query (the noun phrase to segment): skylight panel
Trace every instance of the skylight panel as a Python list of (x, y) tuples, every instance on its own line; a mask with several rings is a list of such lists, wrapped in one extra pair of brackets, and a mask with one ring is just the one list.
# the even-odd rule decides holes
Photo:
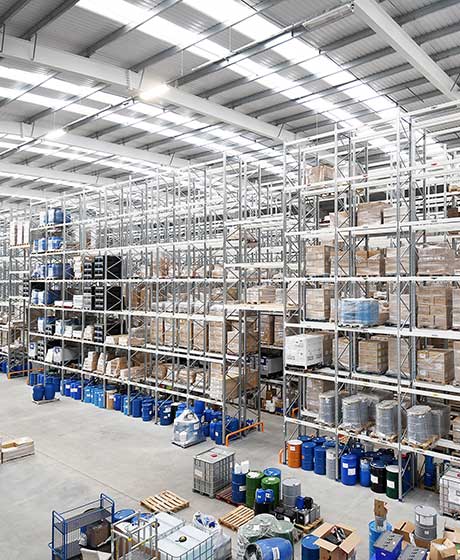
[(239, 2), (230, 1), (224, 2), (213, 0), (183, 0), (186, 4), (201, 12), (206, 14), (219, 22), (224, 22), (228, 23), (238, 21), (253, 15), (254, 11), (243, 4)]
[(142, 21), (146, 19), (147, 11), (137, 7), (133, 4), (124, 0), (80, 0), (77, 5), (79, 7), (90, 11), (99, 15), (119, 22), (128, 23)]

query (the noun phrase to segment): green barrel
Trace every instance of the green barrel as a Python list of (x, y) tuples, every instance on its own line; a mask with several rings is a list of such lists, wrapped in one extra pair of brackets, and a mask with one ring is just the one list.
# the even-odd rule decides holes
[(263, 473), (258, 471), (249, 471), (246, 476), (246, 505), (251, 508), (254, 508), (255, 493), (257, 489), (261, 488), (262, 479), (264, 478)]
[(272, 529), (274, 537), (277, 537), (289, 540), (294, 547), (294, 524), (287, 520), (276, 520), (276, 522)]
[(386, 468), (386, 493), (387, 497), (394, 499), (398, 499), (398, 483), (399, 469), (397, 465), (388, 465)]
[(269, 489), (273, 490), (274, 494), (274, 503), (275, 507), (279, 505), (280, 489), (280, 478), (273, 476), (269, 476), (263, 478), (261, 482), (261, 487), (264, 489)]

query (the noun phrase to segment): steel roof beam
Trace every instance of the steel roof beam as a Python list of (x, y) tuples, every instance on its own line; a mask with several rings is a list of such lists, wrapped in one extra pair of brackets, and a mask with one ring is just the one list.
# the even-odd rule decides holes
[(29, 28), (26, 32), (22, 34), (21, 38), (28, 40), (32, 38), (36, 33), (54, 21), (67, 11), (71, 9), (80, 0), (64, 0), (63, 2), (44, 16), (35, 24)]
[[(165, 155), (138, 149), (120, 144), (113, 143), (73, 134), (68, 133), (54, 140), (54, 141), (64, 146), (77, 147), (91, 151), (98, 152), (104, 152), (110, 155), (122, 157), (137, 160), (141, 162), (147, 162), (154, 165), (160, 165), (169, 166), (171, 163), (171, 158)], [(11, 134), (24, 137), (36, 138), (45, 137), (50, 130), (40, 127), (31, 126), (25, 123), (10, 121), (0, 121), (0, 133)], [(188, 165), (188, 161), (178, 158), (174, 160), (174, 166), (179, 167), (183, 167)]]
[(3, 25), (9, 20), (17, 13), (21, 10), (31, 2), (31, 0), (14, 0), (11, 6), (0, 15), (0, 25)]
[(42, 191), (25, 188), (19, 185), (15, 188), (14, 186), (10, 187), (0, 183), (0, 196), (9, 196), (22, 199), (33, 200), (44, 200), (48, 199), (55, 198), (55, 194), (49, 193)]
[(388, 13), (373, 0), (355, 0), (355, 9), (360, 18), (368, 24), (376, 33), (387, 41), (393, 48), (397, 52), (401, 55), (415, 68), (449, 99), (454, 100), (458, 99), (460, 95), (455, 84), (451, 79), (433, 59), (390, 17)]
[[(86, 58), (53, 48), (42, 46), (38, 44), (32, 49), (28, 41), (5, 35), (2, 49), (0, 55), (7, 58), (23, 60), (61, 71), (74, 73), (115, 85), (120, 85), (129, 89), (139, 90), (142, 84), (142, 90), (145, 91), (159, 83), (156, 74), (150, 70), (145, 73), (142, 82), (140, 75), (120, 67)], [(253, 131), (260, 135), (284, 141), (294, 140), (295, 136), (291, 132), (264, 122), (195, 95), (171, 87), (162, 93), (158, 97), (169, 103), (188, 108), (199, 113), (213, 117), (219, 122), (224, 122)]]
[(30, 166), (10, 163), (4, 161), (0, 161), (0, 173), (1, 173), (13, 176), (25, 176), (34, 179), (40, 178), (42, 179), (66, 183), (76, 183), (81, 184), (81, 187), (90, 186), (99, 187), (110, 183), (109, 179), (93, 175), (87, 175), (68, 172), (58, 171), (50, 168)]
[(110, 33), (109, 33), (86, 48), (80, 53), (82, 56), (89, 57), (102, 48), (107, 45), (135, 30), (155, 17), (183, 1), (181, 0), (163, 0), (150, 11), (149, 12), (149, 17), (145, 20), (135, 23), (130, 23), (122, 26)]
[[(426, 6), (421, 7), (395, 18), (396, 23), (401, 26), (407, 23), (412, 22), (418, 19), (445, 9), (458, 4), (458, 0), (440, 0)], [(337, 50), (352, 44), (375, 34), (374, 29), (367, 28), (345, 37), (332, 42), (321, 47), (321, 51), (332, 51)]]
[[(130, 70), (137, 71), (142, 70), (147, 67), (153, 65), (162, 61), (194, 45), (188, 45), (185, 47), (175, 45), (167, 48), (147, 58), (132, 66)], [(230, 25), (221, 22), (216, 24), (199, 34), (199, 40), (197, 43), (209, 38), (243, 21), (248, 18), (243, 18), (245, 19), (233, 23)], [(273, 6), (286, 0), (264, 0), (255, 8), (254, 15), (259, 14)]]

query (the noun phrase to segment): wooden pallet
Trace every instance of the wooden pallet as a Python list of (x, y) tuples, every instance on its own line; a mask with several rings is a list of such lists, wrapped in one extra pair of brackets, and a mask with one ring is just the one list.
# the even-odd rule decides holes
[(148, 497), (140, 501), (140, 504), (152, 512), (177, 512), (190, 506), (188, 501), (167, 490), (165, 490), (156, 495)]
[(251, 509), (243, 505), (240, 505), (228, 513), (223, 516), (218, 520), (220, 524), (234, 531), (238, 531), (240, 527), (250, 521), (254, 516), (254, 511)]
[(59, 396), (54, 398), (49, 400), (44, 400), (44, 399), (39, 401), (33, 400), (32, 401), (34, 404), (39, 405), (45, 404), (53, 402), (56, 402), (60, 400)]
[(310, 524), (303, 526), (305, 525), (295, 524), (295, 527), (301, 531), (305, 534), (307, 534), (314, 530), (317, 527), (323, 523), (323, 518), (319, 518)]
[(405, 439), (401, 440), (404, 445), (408, 445), (416, 448), (423, 449), (428, 449), (432, 447), (436, 442), (439, 438), (438, 436), (434, 436), (425, 442), (421, 444), (416, 444), (418, 443), (411, 442)]
[(10, 371), (7, 375), (8, 379), (10, 379), (18, 377), (24, 377), (28, 376), (29, 370), (21, 370), (19, 371)]
[(232, 488), (233, 487), (229, 486), (218, 492), (215, 496), (215, 498), (219, 500), (227, 503), (233, 505), (239, 505), (232, 500)]
[(376, 439), (380, 442), (385, 443), (391, 443), (396, 441), (397, 439), (397, 435), (388, 436), (384, 436), (376, 434), (375, 432), (371, 432), (370, 435), (370, 437), (372, 437)]

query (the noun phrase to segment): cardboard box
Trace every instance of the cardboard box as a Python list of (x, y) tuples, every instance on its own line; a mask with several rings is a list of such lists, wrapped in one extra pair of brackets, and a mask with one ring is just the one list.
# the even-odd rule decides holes
[[(391, 276), (395, 276), (397, 273), (397, 248), (387, 248), (385, 258), (385, 274)], [(400, 264), (400, 275), (409, 275), (410, 270), (409, 267), (409, 255), (407, 250), (403, 246), (400, 252), (400, 256), (399, 260)]]
[(385, 273), (385, 267), (384, 252), (380, 249), (374, 250), (356, 250), (356, 276), (383, 276)]
[(322, 335), (314, 334), (299, 334), (301, 335), (288, 336), (285, 340), (285, 356), (286, 364), (303, 367), (322, 363), (323, 359), (323, 339)]
[(424, 381), (428, 381), (443, 384), (450, 384), (454, 378), (454, 351), (450, 349), (426, 348), (428, 349), (418, 350), (417, 355), (417, 379)]
[(358, 344), (358, 357), (359, 355), (358, 364), (359, 370), (364, 372), (382, 374), (386, 372), (388, 368), (388, 341), (382, 339), (372, 338), (365, 340), (360, 340)]
[(315, 183), (334, 180), (334, 167), (330, 165), (326, 164), (319, 164), (308, 169), (307, 174), (307, 184), (310, 185)]
[[(311, 533), (318, 537), (316, 543), (320, 549), (320, 560), (346, 560), (353, 557), (354, 559), (354, 553), (361, 539), (359, 537), (355, 529), (341, 524), (324, 523)], [(346, 537), (341, 543), (337, 545), (325, 539), (333, 533), (336, 528), (340, 529), (345, 533)]]
[(331, 271), (331, 247), (326, 245), (310, 245), (305, 247), (305, 259), (308, 275), (313, 276), (322, 276), (329, 275)]
[(460, 416), (457, 416), (453, 419), (452, 424), (452, 431), (453, 441), (457, 443), (460, 443)]
[(434, 284), (427, 286), (420, 286), (417, 290), (417, 326), (423, 328), (423, 327), (430, 328), (450, 329), (452, 325), (452, 290), (450, 286), (446, 286)]
[(446, 243), (441, 243), (439, 244), (428, 244), (423, 247), (418, 248), (418, 274), (430, 276), (435, 275), (452, 275), (455, 268), (455, 251)]
[(275, 315), (270, 315), (260, 314), (260, 341), (263, 346), (270, 346), (274, 345), (274, 325)]
[(305, 319), (310, 320), (316, 320), (327, 321), (330, 317), (330, 305), (333, 294), (333, 290), (330, 288), (307, 288), (305, 291), (306, 302), (305, 309)]
[(429, 560), (456, 560), (456, 545), (447, 538), (443, 537), (431, 541), (430, 549)]
[(460, 289), (452, 289), (452, 328), (456, 329), (460, 329)]
[(411, 522), (407, 521), (398, 521), (393, 527), (393, 532), (402, 535), (405, 542), (409, 543), (411, 542), (411, 538), (414, 533), (415, 529), (415, 525)]
[(361, 226), (378, 225), (382, 224), (383, 220), (383, 213), (385, 208), (392, 207), (387, 202), (379, 201), (375, 201), (373, 202), (361, 203), (358, 205), (357, 216), (357, 226)]
[(246, 295), (246, 299), (248, 304), (274, 303), (276, 299), (276, 291), (274, 286), (262, 285), (264, 286), (256, 286), (247, 288)]

